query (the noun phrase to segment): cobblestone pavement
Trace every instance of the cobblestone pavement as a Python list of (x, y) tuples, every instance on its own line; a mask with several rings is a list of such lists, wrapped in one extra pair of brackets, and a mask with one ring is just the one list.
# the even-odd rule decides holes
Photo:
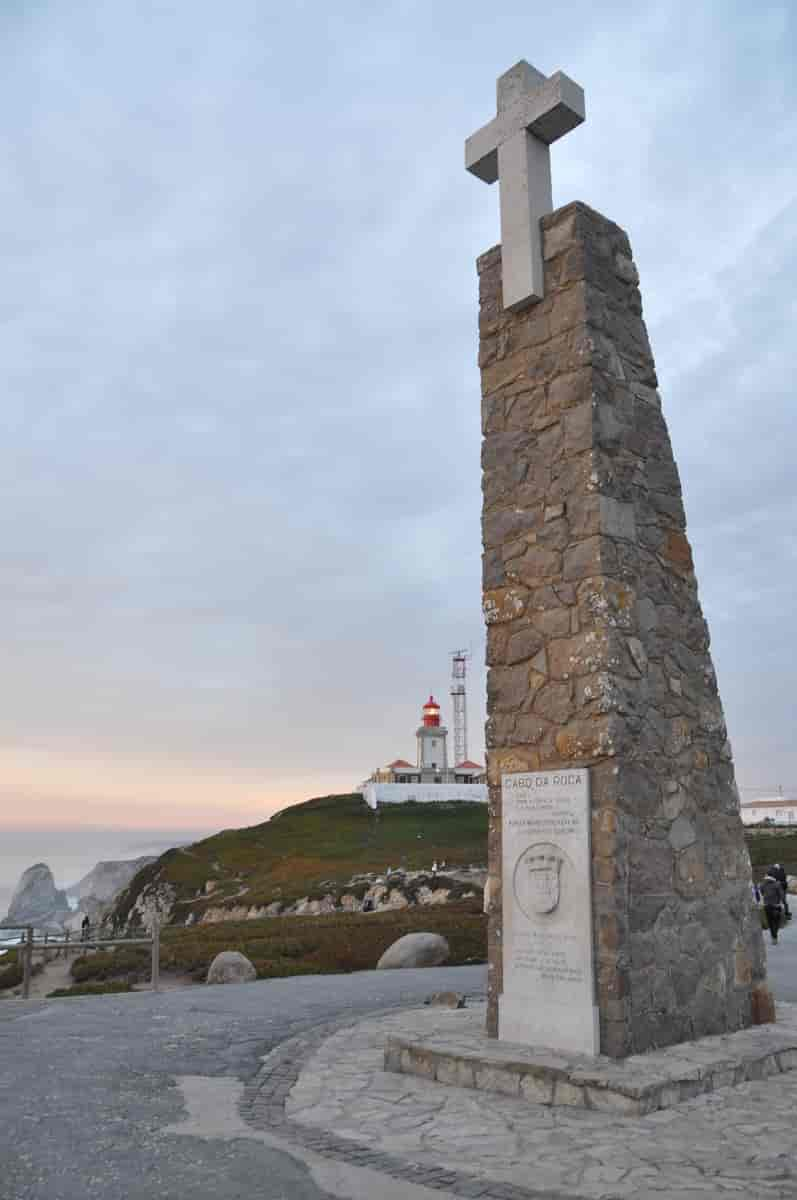
[(452, 1191), (456, 1196), (568, 1196), (592, 1200), (646, 1196), (689, 1200), (729, 1194), (770, 1198), (797, 1198), (797, 1140), (793, 1131), (797, 1099), (797, 1070), (770, 1080), (722, 1090), (642, 1118), (623, 1118), (582, 1110), (533, 1106), (512, 1098), (452, 1088), (381, 1070), (386, 1033), (417, 1034), (456, 1020), (458, 1013), (437, 1009), (418, 1009), (369, 1018), (343, 1028), (285, 1044), (266, 1061), (258, 1079), (251, 1082), (243, 1105), (244, 1116), (260, 1127), (279, 1125), (284, 1135), (309, 1142), (323, 1153), (359, 1154), (359, 1161), (388, 1173)]
[[(531, 1109), (503, 1096), (459, 1091), (380, 1070), (386, 1029), (416, 1032), (455, 1013), (418, 1007), (429, 992), (453, 988), (469, 994), (472, 1006), (484, 992), (484, 968), (466, 967), (279, 980), (232, 987), (66, 1000), (0, 1003), (0, 1200), (253, 1200), (326, 1200), (330, 1196), (360, 1200), (445, 1200), (452, 1197), (497, 1200), (651, 1197), (685, 1200), (735, 1192), (742, 1196), (797, 1198), (792, 1117), (797, 1099), (797, 1071), (764, 1084), (749, 1084), (640, 1119), (622, 1120), (587, 1111)], [(796, 978), (783, 957), (783, 986)]]

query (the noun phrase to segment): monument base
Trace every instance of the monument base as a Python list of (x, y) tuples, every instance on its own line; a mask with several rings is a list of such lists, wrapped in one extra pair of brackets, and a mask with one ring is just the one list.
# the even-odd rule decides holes
[(630, 1116), (644, 1115), (719, 1089), (797, 1069), (797, 1004), (778, 1004), (778, 1025), (764, 1025), (724, 1035), (706, 1037), (619, 1060), (560, 1053), (551, 1050), (507, 1043), (488, 1037), (484, 1029), (484, 1004), (441, 1014), (439, 1030), (413, 1039), (388, 1036), (384, 1057), (385, 1070), (419, 1076), (439, 1083), (514, 1096), (533, 1104), (578, 1107)]

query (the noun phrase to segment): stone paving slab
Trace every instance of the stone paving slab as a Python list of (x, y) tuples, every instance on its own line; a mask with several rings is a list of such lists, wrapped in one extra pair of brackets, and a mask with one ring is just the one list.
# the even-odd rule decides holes
[(777, 1023), (706, 1038), (618, 1060), (580, 1056), (497, 1041), (486, 1036), (484, 1005), (440, 1017), (429, 1033), (387, 1037), (384, 1053), (384, 1070), (438, 1081), (444, 1084), (520, 1097), (533, 1104), (575, 1107), (639, 1116), (665, 1109), (702, 1094), (783, 1073), (797, 1067), (797, 1005), (780, 1004)]
[(357, 1157), (380, 1171), (460, 1196), (496, 1200), (526, 1200), (530, 1197), (564, 1200), (702, 1200), (712, 1197), (756, 1195), (757, 1200), (797, 1200), (797, 1146), (793, 1115), (797, 1109), (797, 1071), (704, 1093), (673, 1108), (635, 1117), (578, 1107), (535, 1105), (521, 1098), (441, 1085), (435, 1081), (383, 1071), (385, 1038), (431, 1035), (445, 1021), (454, 1035), (458, 1012), (428, 1008), (402, 1011), (358, 1021), (282, 1045), (266, 1059), (256, 1080), (251, 1081), (242, 1114), (261, 1127), (278, 1125), (281, 1135), (332, 1157)]

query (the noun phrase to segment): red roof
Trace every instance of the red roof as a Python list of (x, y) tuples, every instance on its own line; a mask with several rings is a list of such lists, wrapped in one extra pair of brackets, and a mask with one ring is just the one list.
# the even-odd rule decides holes
[(471, 760), (465, 760), (458, 764), (455, 769), (463, 768), (474, 769), (482, 770), (483, 768), (480, 764), (476, 763)]
[(393, 762), (387, 765), (391, 768), (412, 768), (414, 765), (402, 759), (398, 759)]
[(439, 704), (437, 703), (432, 695), (430, 695), (429, 699), (423, 707), (426, 708), (432, 707), (439, 708)]

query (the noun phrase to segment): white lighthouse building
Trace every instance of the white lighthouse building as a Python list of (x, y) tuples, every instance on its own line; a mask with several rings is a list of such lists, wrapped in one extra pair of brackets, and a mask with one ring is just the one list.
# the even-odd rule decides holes
[(449, 767), (447, 742), (448, 729), (440, 723), (440, 706), (431, 694), (422, 709), (422, 721), (416, 732), (417, 753), (415, 766), (401, 757), (383, 768), (378, 768), (360, 788), (370, 808), (384, 803), (465, 801), (487, 803), (487, 791), (483, 766), (468, 759)]

